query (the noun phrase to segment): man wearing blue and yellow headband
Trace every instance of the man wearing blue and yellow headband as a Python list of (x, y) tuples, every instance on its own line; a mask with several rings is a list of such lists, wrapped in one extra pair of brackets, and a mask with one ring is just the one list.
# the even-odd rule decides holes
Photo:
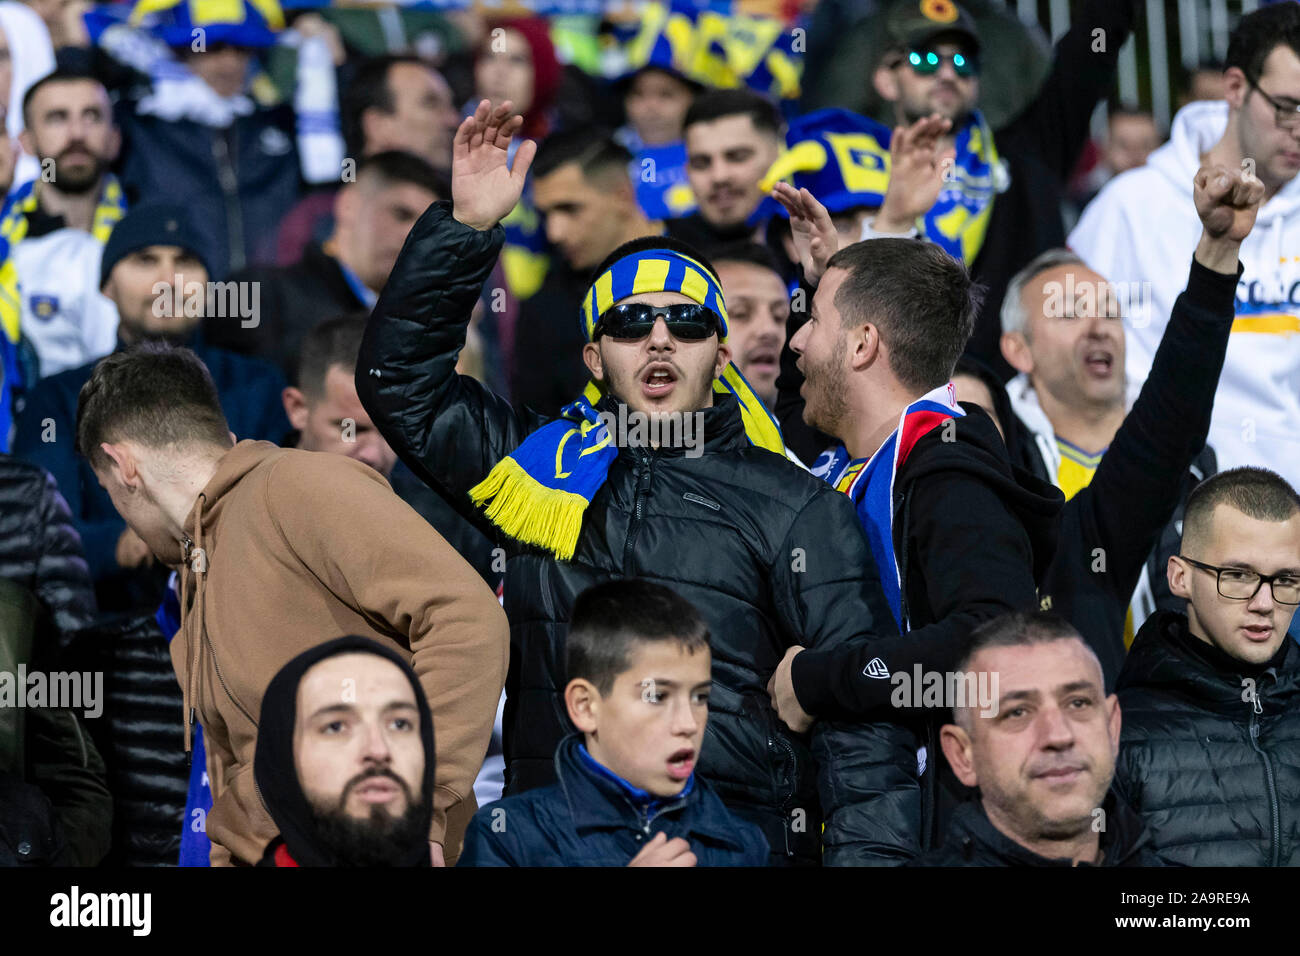
[[(508, 795), (555, 782), (555, 747), (572, 731), (562, 700), (565, 637), (575, 597), (593, 584), (622, 577), (646, 578), (669, 586), (702, 610), (713, 653), (710, 719), (697, 768), (732, 811), (762, 828), (776, 864), (900, 863), (917, 852), (916, 781), (871, 775), (911, 739), (900, 728), (819, 721), (808, 734), (794, 734), (779, 722), (763, 689), (789, 646), (838, 647), (891, 624), (870, 551), (847, 498), (784, 459), (776, 424), (729, 359), (727, 310), (714, 269), (684, 243), (652, 237), (628, 243), (603, 262), (577, 316), (588, 340), (582, 354), (593, 380), (557, 420), (518, 408), (453, 370), (471, 313), (503, 243), (499, 222), (518, 199), (535, 149), (525, 141), (508, 167), (507, 149), (520, 124), (507, 103), (493, 109), (485, 100), (456, 132), (451, 203), (436, 203), (417, 221), (368, 324), (357, 366), (357, 393), (380, 430), (414, 472), (493, 538), (505, 567), (504, 605), (512, 623), (512, 655), (504, 723)], [(665, 690), (644, 675), (654, 701)]]
[(1040, 252), (1065, 244), (1061, 208), (1067, 182), (1088, 139), (1093, 110), (1114, 88), (1119, 51), (1131, 29), (1134, 0), (1087, 0), (1075, 6), (1074, 26), (1056, 44), (1051, 71), (1034, 99), (1010, 122), (992, 130), (980, 109), (981, 44), (976, 20), (954, 0), (895, 0), (883, 20), (889, 47), (871, 76), (875, 92), (891, 106), (896, 128), (890, 144), (890, 184), (879, 213), (862, 236), (921, 234), (967, 265), (975, 279), (988, 288), (968, 350), (1008, 379), (1013, 373), (999, 351), (999, 308), (1009, 279)]

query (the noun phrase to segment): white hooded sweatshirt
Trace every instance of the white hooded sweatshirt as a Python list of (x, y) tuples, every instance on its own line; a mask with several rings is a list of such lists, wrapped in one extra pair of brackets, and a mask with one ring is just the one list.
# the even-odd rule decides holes
[[(1225, 101), (1192, 102), (1175, 116), (1170, 141), (1150, 155), (1147, 165), (1114, 178), (1085, 210), (1067, 244), (1102, 276), (1117, 285), (1121, 303), (1128, 299), (1125, 317), (1127, 348), (1126, 373), (1131, 404), (1148, 373), (1176, 299), (1185, 286), (1192, 257), (1202, 231), (1193, 200), (1193, 179), (1204, 153), (1219, 141), (1226, 128), (1229, 110)], [(1208, 443), (1216, 449), (1220, 470), (1248, 464), (1270, 468), (1300, 488), (1300, 180), (1298, 176), (1261, 207), (1254, 227), (1239, 251), (1244, 271), (1237, 288), (1234, 325), (1216, 399)]]

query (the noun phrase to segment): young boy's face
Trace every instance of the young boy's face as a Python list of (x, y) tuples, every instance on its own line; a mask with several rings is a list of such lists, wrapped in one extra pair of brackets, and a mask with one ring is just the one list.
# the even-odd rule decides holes
[(692, 653), (673, 641), (658, 641), (639, 645), (631, 654), (629, 667), (617, 677), (610, 694), (593, 698), (585, 731), (588, 750), (596, 760), (632, 784), (659, 797), (673, 796), (683, 789), (697, 762), (708, 714), (707, 702), (711, 687), (711, 655), (706, 648)]

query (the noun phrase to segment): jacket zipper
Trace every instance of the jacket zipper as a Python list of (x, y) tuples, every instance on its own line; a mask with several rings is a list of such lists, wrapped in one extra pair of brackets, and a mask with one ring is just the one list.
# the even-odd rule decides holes
[(257, 730), (258, 725), (256, 721), (236, 698), (230, 690), (224, 679), (215, 653), (215, 649), (204, 627), (204, 640), (208, 647), (213, 660), (214, 668), (220, 683), (227, 696)]
[(1252, 747), (1259, 754), (1264, 766), (1269, 797), (1272, 837), (1270, 858), (1272, 866), (1280, 866), (1280, 810), (1277, 796), (1274, 772), (1271, 759), (1258, 743), (1259, 731), (1259, 715), (1264, 712), (1259, 698), (1261, 692), (1257, 689), (1253, 696), (1253, 709), (1250, 717), (1249, 732)]
[(229, 249), (228, 272), (234, 272), (244, 267), (246, 258), (243, 241), (242, 211), (239, 204), (237, 172), (234, 167), (231, 147), (226, 137), (236, 135), (233, 123), (228, 129), (214, 131), (213, 152), (226, 211)]
[(623, 564), (624, 574), (630, 576), (633, 572), (631, 565), (635, 538), (643, 517), (643, 497), (648, 497), (653, 473), (653, 458), (647, 454), (639, 459), (637, 469), (637, 482), (634, 494), (634, 509), (633, 518), (626, 537)]
[(782, 803), (783, 833), (785, 844), (785, 850), (787, 857), (795, 856), (791, 844), (791, 822), (789, 818), (789, 805), (795, 794), (797, 788), (798, 774), (797, 757), (789, 742), (777, 733), (774, 739), (789, 757), (791, 778), (789, 791)]

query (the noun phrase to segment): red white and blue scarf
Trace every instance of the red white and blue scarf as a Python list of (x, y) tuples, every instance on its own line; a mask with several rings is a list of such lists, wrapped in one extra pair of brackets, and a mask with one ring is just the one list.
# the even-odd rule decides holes
[(879, 571), (883, 590), (891, 608), (900, 634), (911, 630), (902, 609), (900, 575), (893, 540), (893, 491), (896, 476), (919, 440), (946, 421), (966, 414), (956, 402), (954, 386), (950, 383), (933, 390), (912, 403), (900, 415), (898, 427), (870, 458), (851, 460), (843, 444), (824, 452), (813, 465), (812, 472), (848, 495), (853, 501)]

